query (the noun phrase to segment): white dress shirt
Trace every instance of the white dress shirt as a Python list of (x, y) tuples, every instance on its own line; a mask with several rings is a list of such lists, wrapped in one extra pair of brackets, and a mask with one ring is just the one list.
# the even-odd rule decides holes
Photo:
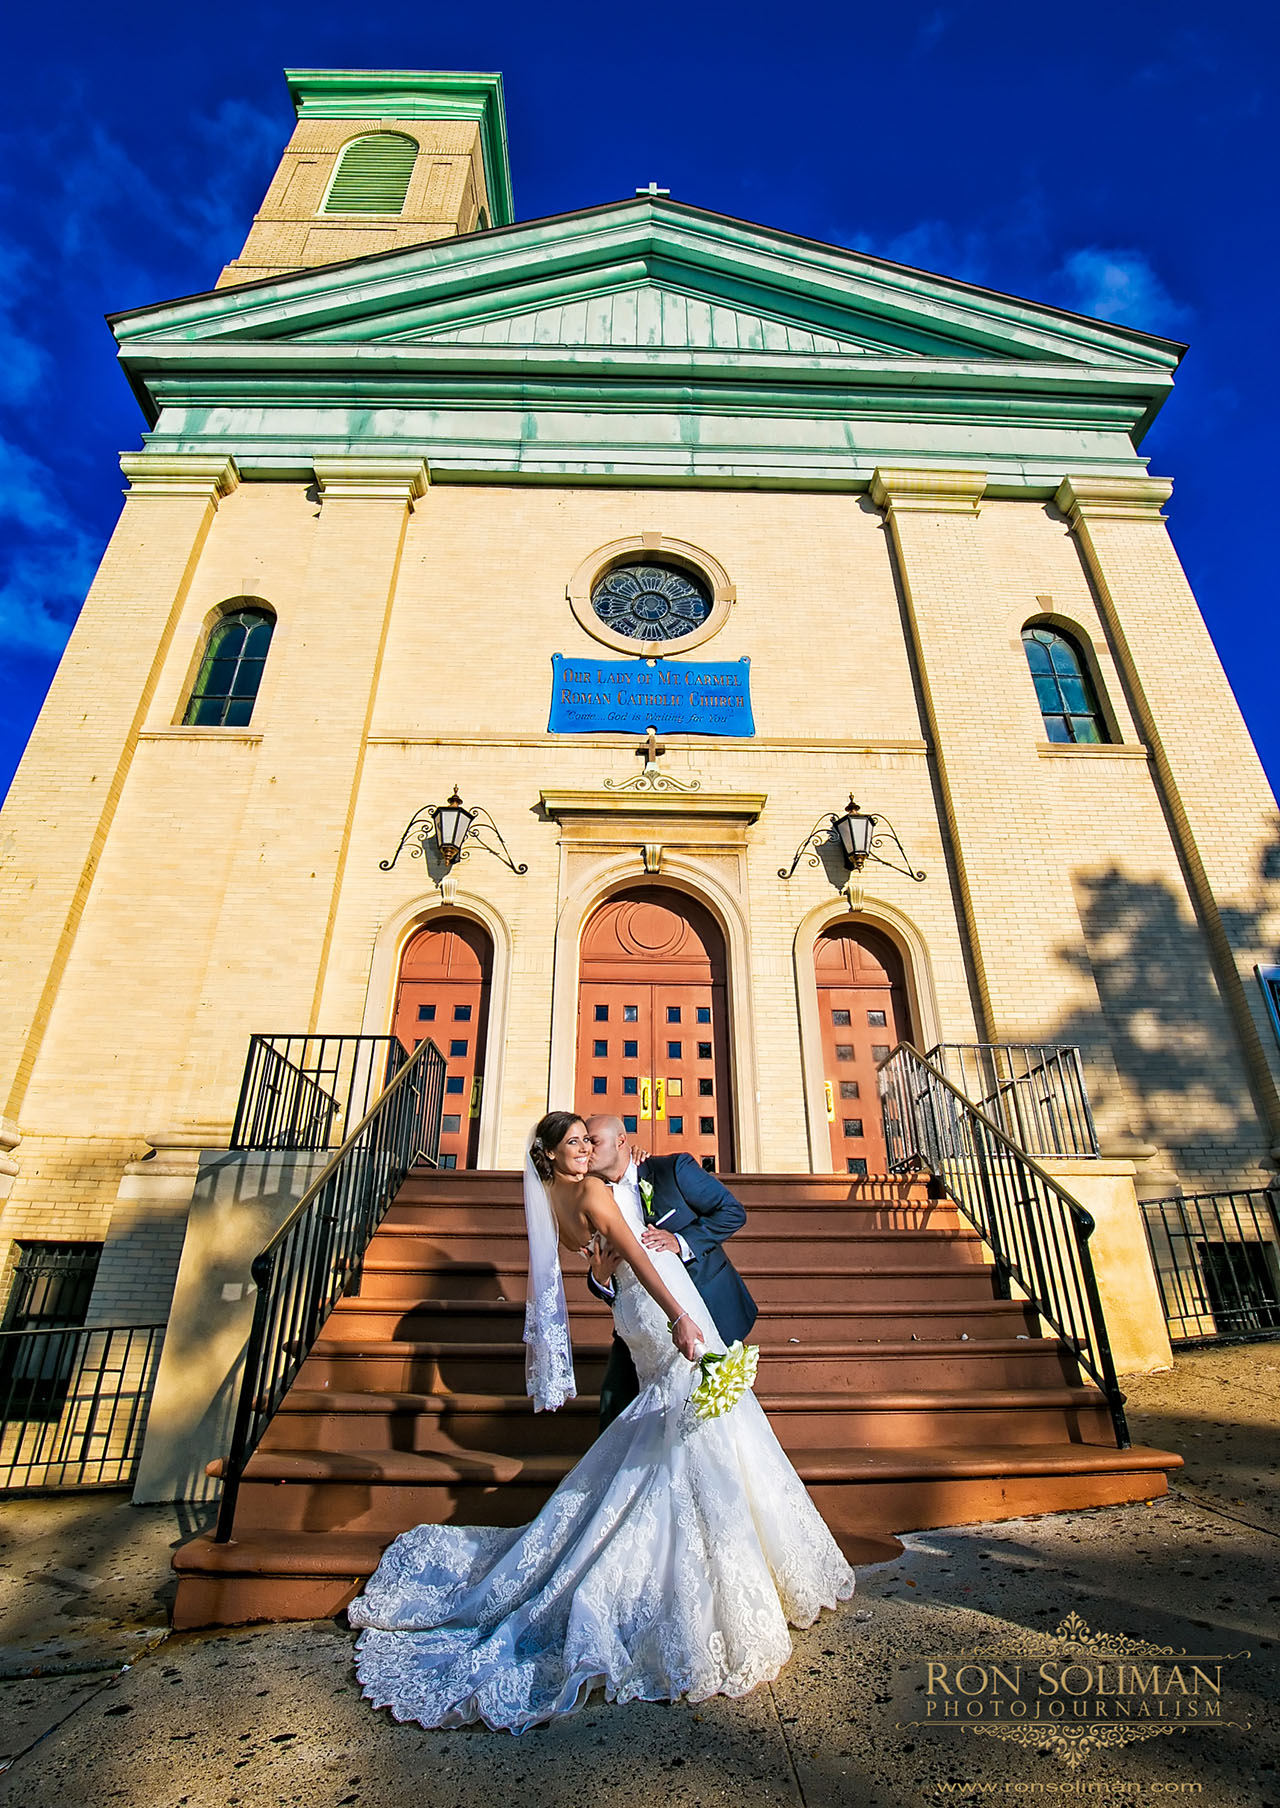
[[(633, 1159), (620, 1179), (609, 1183), (615, 1199), (634, 1234), (640, 1238), (646, 1227), (637, 1167)], [(676, 1239), (681, 1259), (686, 1265), (693, 1260), (693, 1252), (684, 1238), (677, 1233), (672, 1233)]]

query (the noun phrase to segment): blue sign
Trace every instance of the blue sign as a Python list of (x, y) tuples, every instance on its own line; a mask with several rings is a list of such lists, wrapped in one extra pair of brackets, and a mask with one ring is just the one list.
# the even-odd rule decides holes
[(750, 660), (719, 663), (696, 663), (666, 659), (582, 659), (554, 654), (549, 732), (563, 734), (613, 732), (643, 734), (651, 724), (659, 733), (693, 733), (732, 737), (752, 737), (755, 733), (749, 689)]

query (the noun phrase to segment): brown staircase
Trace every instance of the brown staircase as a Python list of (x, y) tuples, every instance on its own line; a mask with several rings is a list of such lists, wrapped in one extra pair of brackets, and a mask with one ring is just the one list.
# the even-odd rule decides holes
[[(761, 1308), (751, 1340), (762, 1349), (757, 1394), (809, 1490), (855, 1565), (895, 1553), (894, 1532), (1156, 1497), (1181, 1458), (1148, 1447), (1118, 1451), (1104, 1397), (1025, 1303), (997, 1299), (987, 1249), (949, 1201), (929, 1200), (923, 1181), (753, 1174), (726, 1178), (749, 1213), (730, 1250)], [(416, 1170), (405, 1183), (369, 1247), (361, 1295), (341, 1300), (243, 1474), (231, 1542), (197, 1538), (178, 1551), (175, 1627), (333, 1616), (353, 1597), (394, 1535), (421, 1521), (517, 1525), (531, 1518), (596, 1435), (597, 1392), (609, 1349), (610, 1319), (576, 1275), (566, 1274), (580, 1398), (556, 1414), (534, 1414), (524, 1393), (523, 1308), (526, 1251), (519, 1175)]]

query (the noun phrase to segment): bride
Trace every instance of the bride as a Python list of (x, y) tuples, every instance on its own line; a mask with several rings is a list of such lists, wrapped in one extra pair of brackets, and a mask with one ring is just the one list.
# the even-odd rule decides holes
[(524, 1168), (530, 1271), (525, 1328), (527, 1383), (536, 1410), (554, 1410), (576, 1394), (559, 1254), (561, 1248), (589, 1257), (599, 1280), (615, 1275), (614, 1325), (631, 1350), (640, 1383), (639, 1397), (606, 1429), (529, 1525), (513, 1529), (424, 1524), (397, 1538), (347, 1615), (358, 1629), (357, 1672), (366, 1697), (401, 1720), (445, 1728), (476, 1722), (516, 1732), (574, 1711), (597, 1686), (612, 1700), (703, 1700), (715, 1694), (741, 1695), (777, 1675), (792, 1651), (788, 1625), (805, 1626), (853, 1592), (854, 1576), (750, 1391), (724, 1416), (699, 1421), (689, 1404), (701, 1351), (725, 1348), (678, 1254), (644, 1250), (606, 1184), (588, 1173), (593, 1148), (582, 1118), (552, 1111), (536, 1126)]

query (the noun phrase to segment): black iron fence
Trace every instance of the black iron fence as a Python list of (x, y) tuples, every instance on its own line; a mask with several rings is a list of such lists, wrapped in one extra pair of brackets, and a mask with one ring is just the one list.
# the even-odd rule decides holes
[(1105, 1395), (1120, 1449), (1130, 1442), (1088, 1241), (1095, 1224), (1090, 1214), (1064, 1190), (989, 1117), (975, 1107), (935, 1064), (904, 1042), (878, 1068), (890, 1169), (900, 1172), (921, 1168), (937, 1178), (992, 1250), (999, 1297), (1010, 1298), (1015, 1284)]
[(409, 1058), (398, 1037), (378, 1035), (290, 1035), (254, 1035), (250, 1042), (231, 1141), (232, 1148), (292, 1151), (321, 1150), (339, 1145)]
[(1032, 1156), (1097, 1158), (1099, 1152), (1079, 1048), (1072, 1046), (1001, 1043), (954, 1044), (938, 1044), (924, 1056), (1018, 1147)]
[(1144, 1202), (1143, 1212), (1153, 1264), (1172, 1341), (1180, 1344), (1280, 1336), (1280, 1190), (1262, 1188), (1217, 1192)]
[(0, 1332), (0, 1491), (125, 1486), (134, 1480), (164, 1337), (164, 1325), (106, 1325), (87, 1327), (61, 1327)]
[(229, 1454), (223, 1467), (223, 1489), (216, 1539), (224, 1542), (231, 1537), (239, 1481), (268, 1424), (297, 1375), (338, 1298), (359, 1291), (366, 1248), (404, 1178), (417, 1160), (438, 1166), (446, 1060), (433, 1042), (424, 1041), (394, 1074), (391, 1081), (251, 1266), (257, 1294)]

